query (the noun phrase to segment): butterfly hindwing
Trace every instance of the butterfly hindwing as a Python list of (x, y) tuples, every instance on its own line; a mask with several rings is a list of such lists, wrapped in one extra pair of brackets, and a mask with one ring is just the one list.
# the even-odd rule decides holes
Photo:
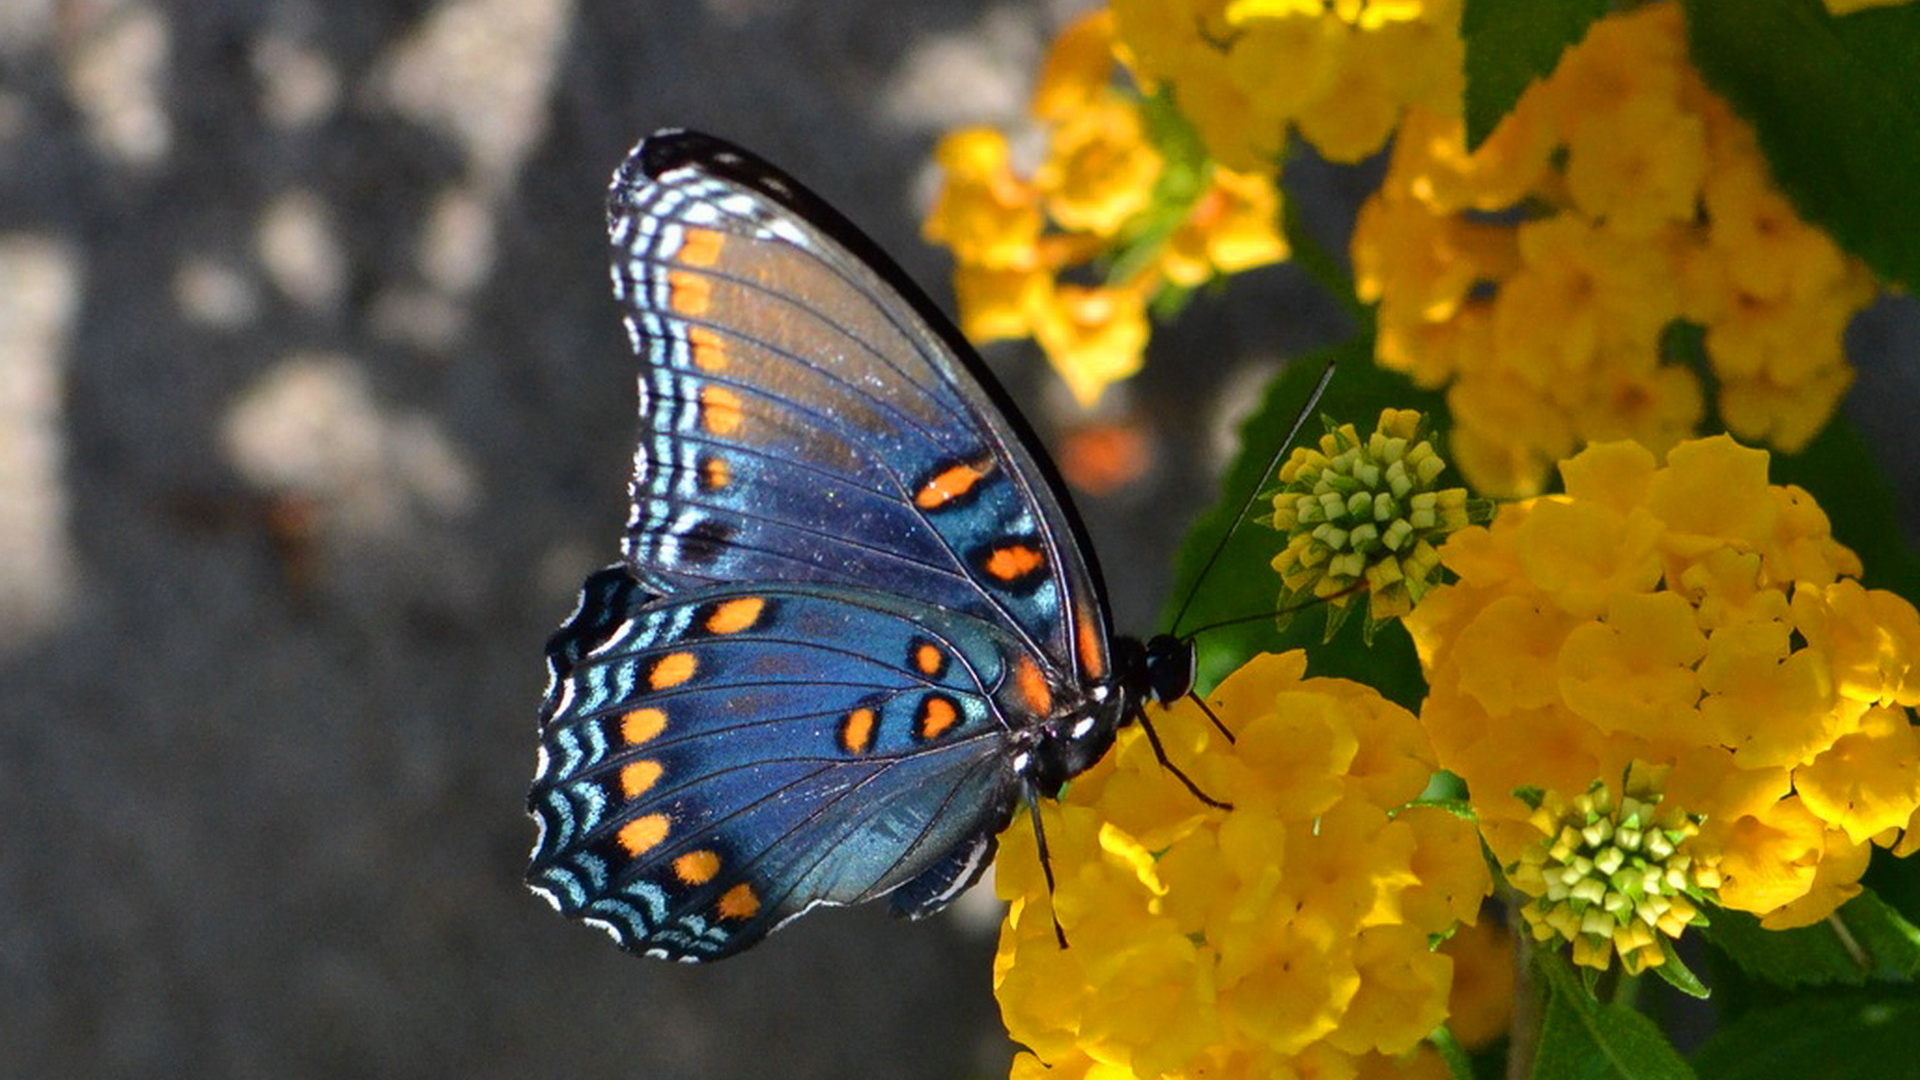
[(1009, 624), (1065, 678), (1106, 673), (1106, 647), (1096, 583), (1075, 524), (1052, 490), (1051, 473), (1026, 447), (1024, 434), (976, 373), (980, 364), (930, 302), (850, 224), (789, 178), (744, 152), (693, 132), (665, 132), (645, 140), (616, 174), (608, 206), (614, 282), (639, 357), (643, 427), (635, 462), (626, 557), (641, 581), (661, 593), (726, 580), (801, 580), (870, 587)]
[(712, 587), (652, 598), (619, 566), (589, 577), (579, 608), (548, 645), (553, 681), (543, 708), (541, 765), (528, 804), (542, 828), (528, 880), (564, 912), (600, 922), (626, 948), (684, 959), (712, 959), (740, 950), (813, 905), (854, 903), (899, 890), (897, 907), (915, 915), (936, 906), (978, 874), (1012, 805), (1018, 782), (1002, 750), (1008, 709), (1020, 707), (1021, 647), (1013, 636), (969, 615), (925, 611), (885, 594), (826, 586)]

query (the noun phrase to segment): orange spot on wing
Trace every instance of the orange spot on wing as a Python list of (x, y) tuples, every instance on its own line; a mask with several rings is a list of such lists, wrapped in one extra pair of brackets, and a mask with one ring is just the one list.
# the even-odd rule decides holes
[(1052, 690), (1044, 674), (1032, 657), (1022, 653), (1015, 659), (1014, 672), (1015, 685), (1023, 705), (1032, 716), (1045, 717), (1051, 713), (1053, 699)]
[(684, 884), (698, 886), (710, 880), (718, 873), (721, 863), (720, 857), (714, 851), (702, 849), (688, 852), (674, 859), (672, 865), (674, 873)]
[(680, 247), (676, 253), (677, 260), (689, 266), (708, 267), (716, 263), (727, 240), (726, 234), (714, 229), (700, 228), (689, 228), (684, 232)]
[(1076, 642), (1082, 675), (1089, 679), (1096, 680), (1106, 677), (1106, 650), (1105, 641), (1094, 613), (1083, 609), (1078, 609), (1076, 623)]
[(731, 467), (723, 457), (708, 457), (701, 464), (701, 484), (707, 491), (715, 491), (725, 487), (731, 482)]
[(689, 328), (686, 335), (694, 366), (702, 371), (717, 372), (726, 369), (729, 365), (730, 359), (727, 353), (725, 339), (716, 331), (706, 327), (696, 326)]
[(924, 510), (937, 510), (973, 491), (992, 468), (992, 458), (987, 458), (981, 466), (964, 462), (955, 464), (936, 474), (924, 484), (914, 497), (915, 505)]
[(930, 643), (922, 643), (915, 647), (913, 661), (915, 666), (921, 673), (930, 677), (938, 677), (944, 669), (947, 656), (936, 646)]
[(702, 423), (709, 432), (722, 436), (729, 436), (737, 432), (743, 421), (742, 400), (737, 393), (724, 387), (708, 385), (701, 388), (699, 394)]
[(959, 718), (958, 709), (951, 700), (940, 696), (929, 696), (923, 701), (918, 720), (919, 737), (923, 740), (936, 739), (955, 726)]
[(1041, 549), (1031, 544), (1015, 542), (994, 549), (985, 562), (986, 573), (996, 580), (1004, 582), (1017, 581), (1037, 570), (1045, 564), (1045, 555)]
[(626, 744), (632, 746), (644, 743), (660, 734), (664, 730), (667, 721), (666, 714), (658, 708), (640, 708), (626, 712), (621, 719), (621, 735)]
[(708, 632), (716, 634), (732, 634), (750, 629), (756, 625), (765, 607), (765, 599), (760, 597), (741, 597), (721, 602), (707, 618), (705, 625)]
[(677, 652), (661, 657), (648, 672), (648, 682), (651, 689), (662, 690), (682, 685), (692, 678), (697, 668), (697, 658), (690, 652)]
[(662, 774), (663, 768), (659, 762), (652, 760), (638, 760), (621, 767), (620, 780), (622, 792), (626, 798), (631, 799), (649, 790)]
[(760, 906), (759, 899), (750, 886), (743, 882), (729, 889), (720, 899), (717, 906), (718, 912), (721, 918), (743, 920), (751, 918), (759, 912)]
[(670, 821), (666, 814), (650, 814), (635, 819), (620, 827), (617, 836), (618, 843), (630, 856), (637, 857), (657, 846), (668, 834)]
[(712, 282), (706, 275), (684, 270), (670, 270), (668, 274), (669, 294), (669, 305), (675, 313), (688, 317), (698, 317), (706, 314), (712, 303)]
[(863, 755), (871, 749), (876, 719), (875, 711), (870, 708), (857, 708), (849, 713), (842, 721), (840, 731), (841, 746), (848, 754)]

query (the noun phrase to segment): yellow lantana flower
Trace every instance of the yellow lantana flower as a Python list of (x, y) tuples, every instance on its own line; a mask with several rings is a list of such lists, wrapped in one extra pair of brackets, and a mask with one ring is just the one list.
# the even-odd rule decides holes
[[(1435, 808), (1414, 806), (1434, 765), (1414, 717), (1356, 682), (1304, 678), (1304, 653), (1260, 656), (1221, 683), (1212, 707), (1238, 737), (1228, 744), (1191, 703), (1156, 712), (1153, 721), (1166, 747), (1203, 788), (1235, 805), (1226, 813), (1205, 807), (1165, 771), (1138, 730), (1124, 731), (1114, 750), (1041, 811), (1057, 885), (1049, 895), (1024, 818), (1005, 833), (997, 887), (1010, 906), (995, 966), (995, 984), (1009, 1032), (1033, 1052), (1016, 1060), (1013, 1076), (1312, 1075), (1440, 1076), (1420, 1042), (1445, 1019), (1453, 963), (1430, 939), (1475, 916), (1490, 885), (1468, 821)], [(1055, 918), (1068, 937), (1065, 950), (1054, 939)]]
[(1481, 148), (1468, 154), (1456, 104), (1412, 111), (1402, 125), (1382, 188), (1362, 210), (1351, 244), (1359, 294), (1379, 304), (1378, 362), (1446, 392), (1458, 426), (1451, 439), (1462, 470), (1474, 487), (1487, 494), (1520, 498), (1541, 491), (1551, 465), (1587, 442), (1629, 438), (1660, 452), (1692, 433), (1706, 413), (1705, 389), (1691, 369), (1661, 353), (1676, 323), (1696, 325), (1717, 386), (1717, 412), (1734, 435), (1797, 452), (1823, 427), (1852, 378), (1840, 341), (1846, 324), (1876, 293), (1868, 270), (1795, 214), (1772, 183), (1751, 131), (1690, 67), (1678, 4), (1648, 3), (1598, 20), (1548, 77), (1534, 84)]
[(1234, 273), (1287, 259), (1291, 251), (1280, 231), (1280, 194), (1270, 176), (1213, 168), (1209, 186), (1195, 203), (1188, 216), (1169, 237), (1159, 256), (1159, 269), (1170, 283), (1187, 287), (1199, 286), (1218, 274)]
[(1061, 284), (1052, 288), (1051, 298), (1034, 317), (1032, 332), (1076, 397), (1083, 402), (1093, 402), (1106, 386), (1138, 372), (1150, 332), (1144, 290), (1141, 286), (1082, 286)]
[(1379, 150), (1410, 105), (1443, 108), (1460, 94), (1459, 0), (1403, 0), (1391, 3), (1284, 0), (1114, 0), (1112, 7), (1122, 51), (1138, 77), (1151, 88), (1165, 89), (1201, 134), (1213, 159), (1233, 169), (1249, 171), (1275, 169), (1290, 130), (1296, 130), (1330, 160), (1354, 163)]
[(1154, 186), (1164, 166), (1158, 151), (1148, 141), (1145, 123), (1136, 102), (1112, 91), (1091, 99), (1053, 124), (1048, 157), (1035, 176), (1035, 186), (1046, 200), (1050, 217), (1062, 228), (1113, 239), (1127, 223), (1149, 207)]
[[(1825, 516), (1804, 490), (1767, 484), (1767, 455), (1721, 436), (1676, 445), (1663, 464), (1637, 443), (1597, 443), (1561, 465), (1567, 493), (1504, 506), (1489, 525), (1459, 531), (1439, 552), (1460, 580), (1437, 588), (1407, 617), (1431, 690), (1420, 715), (1443, 765), (1466, 781), (1487, 842), (1503, 865), (1518, 865), (1542, 834), (1536, 811), (1542, 797), (1565, 807), (1634, 770), (1643, 784), (1628, 794), (1698, 828), (1680, 847), (1696, 866), (1717, 869), (1718, 881), (1701, 889), (1723, 906), (1753, 912), (1773, 929), (1815, 921), (1855, 894), (1871, 843), (1909, 851), (1920, 811), (1920, 740), (1911, 727), (1920, 688), (1920, 616), (1905, 599), (1858, 585), (1859, 560), (1831, 537)], [(1641, 941), (1622, 950), (1644, 964), (1651, 956)]]
[(1039, 197), (1012, 169), (1010, 149), (1004, 136), (989, 128), (967, 128), (943, 137), (934, 156), (946, 179), (922, 228), (925, 239), (948, 246), (962, 265), (1005, 271), (1024, 271), (1036, 267), (1043, 219)]
[[(1148, 335), (1147, 305), (1167, 285), (1192, 288), (1215, 276), (1283, 259), (1289, 252), (1280, 234), (1279, 192), (1269, 174), (1230, 172), (1202, 160), (1181, 162), (1177, 182), (1164, 182), (1170, 168), (1149, 122), (1150, 103), (1116, 83), (1115, 15), (1101, 9), (1066, 26), (1050, 52), (1030, 107), (1047, 134), (1047, 153), (1029, 178), (1016, 172), (1005, 136), (975, 128), (949, 134), (935, 153), (945, 180), (922, 232), (953, 251), (961, 328), (974, 340), (1033, 336), (1081, 403), (1091, 404), (1107, 386), (1138, 371)], [(1098, 265), (1119, 253), (1116, 267)], [(1089, 270), (1100, 284), (1085, 285)]]

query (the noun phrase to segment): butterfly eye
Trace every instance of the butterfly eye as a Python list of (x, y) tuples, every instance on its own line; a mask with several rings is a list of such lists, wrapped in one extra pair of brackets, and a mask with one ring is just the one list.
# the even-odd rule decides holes
[(1167, 634), (1159, 634), (1148, 640), (1145, 646), (1144, 662), (1146, 667), (1148, 693), (1153, 701), (1163, 704), (1170, 704), (1188, 695), (1193, 689), (1196, 658), (1194, 643), (1190, 640), (1183, 640)]

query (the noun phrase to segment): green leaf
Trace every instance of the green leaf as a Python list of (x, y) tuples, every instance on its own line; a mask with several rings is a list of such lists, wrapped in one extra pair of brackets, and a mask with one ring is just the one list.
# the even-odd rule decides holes
[[(1241, 428), (1239, 455), (1226, 471), (1221, 500), (1198, 520), (1182, 545), (1172, 598), (1163, 621), (1174, 633), (1198, 633), (1200, 668), (1197, 686), (1205, 690), (1257, 653), (1309, 647), (1314, 658), (1311, 675), (1346, 677), (1367, 683), (1401, 705), (1415, 709), (1426, 691), (1410, 639), (1396, 622), (1381, 629), (1370, 649), (1359, 641), (1364, 619), (1354, 619), (1328, 647), (1320, 647), (1325, 617), (1312, 607), (1297, 614), (1283, 633), (1274, 626), (1281, 586), (1270, 562), (1283, 546), (1280, 534), (1251, 520), (1272, 508), (1258, 503), (1242, 514), (1250, 492), (1274, 487), (1269, 472), (1287, 432), (1328, 359), (1339, 366), (1316, 412), (1369, 428), (1383, 407), (1414, 408), (1438, 414), (1443, 405), (1439, 393), (1417, 390), (1405, 377), (1380, 369), (1371, 362), (1372, 339), (1364, 337), (1293, 361), (1270, 385), (1260, 406)], [(1302, 430), (1302, 438), (1318, 438), (1321, 425), (1311, 420)], [(1218, 548), (1217, 556), (1201, 581), (1202, 568)], [(1224, 548), (1219, 541), (1232, 529)]]
[(1912, 858), (1889, 858), (1884, 855), (1872, 860), (1867, 871), (1862, 878), (1862, 883), (1890, 907), (1908, 921), (1920, 922), (1920, 860)]
[(1555, 0), (1546, 4), (1535, 0), (1466, 0), (1461, 19), (1461, 33), (1465, 48), (1465, 117), (1468, 149), (1477, 149), (1514, 107), (1528, 85), (1551, 74), (1565, 49), (1581, 41), (1591, 23), (1607, 12), (1610, 0)]
[(1672, 939), (1661, 935), (1658, 941), (1664, 956), (1664, 963), (1652, 968), (1653, 972), (1674, 989), (1696, 999), (1707, 999), (1710, 995), (1709, 990), (1678, 954)]
[(1716, 910), (1711, 924), (1700, 932), (1750, 976), (1762, 981), (1786, 987), (1840, 983), (1863, 984), (1867, 973), (1828, 923), (1774, 932), (1760, 928), (1758, 918), (1744, 911)]
[(1808, 1078), (1910, 1076), (1914, 1071), (1914, 1032), (1920, 1029), (1920, 1001), (1909, 991), (1898, 992), (1850, 993), (1799, 998), (1784, 1004), (1752, 1011), (1719, 1029), (1696, 1054), (1693, 1062), (1701, 1080), (1804, 1080)]
[(1715, 910), (1712, 924), (1701, 932), (1751, 977), (1785, 987), (1838, 984), (1860, 986), (1874, 978), (1905, 981), (1920, 973), (1920, 930), (1868, 890), (1841, 907), (1830, 919), (1805, 927), (1775, 931), (1762, 929), (1757, 918), (1743, 911)]
[(1873, 962), (1873, 971), (1876, 978), (1906, 982), (1920, 975), (1920, 929), (1873, 892), (1864, 892), (1840, 909), (1833, 917)]
[(1474, 1080), (1474, 1073), (1471, 1060), (1448, 1028), (1443, 1025), (1428, 1037), (1429, 1044), (1433, 1046), (1447, 1066), (1451, 1080)]
[(1549, 993), (1532, 1075), (1533, 1080), (1692, 1080), (1695, 1074), (1649, 1018), (1631, 1009), (1594, 1000), (1562, 957), (1544, 952), (1535, 955), (1535, 968), (1541, 975)]
[(1683, 0), (1692, 57), (1708, 81), (1754, 127), (1775, 179), (1804, 217), (1826, 229), (1843, 247), (1865, 260), (1882, 278), (1911, 289), (1920, 284), (1920, 137), (1920, 7), (1906, 5), (1832, 17), (1818, 0)]

